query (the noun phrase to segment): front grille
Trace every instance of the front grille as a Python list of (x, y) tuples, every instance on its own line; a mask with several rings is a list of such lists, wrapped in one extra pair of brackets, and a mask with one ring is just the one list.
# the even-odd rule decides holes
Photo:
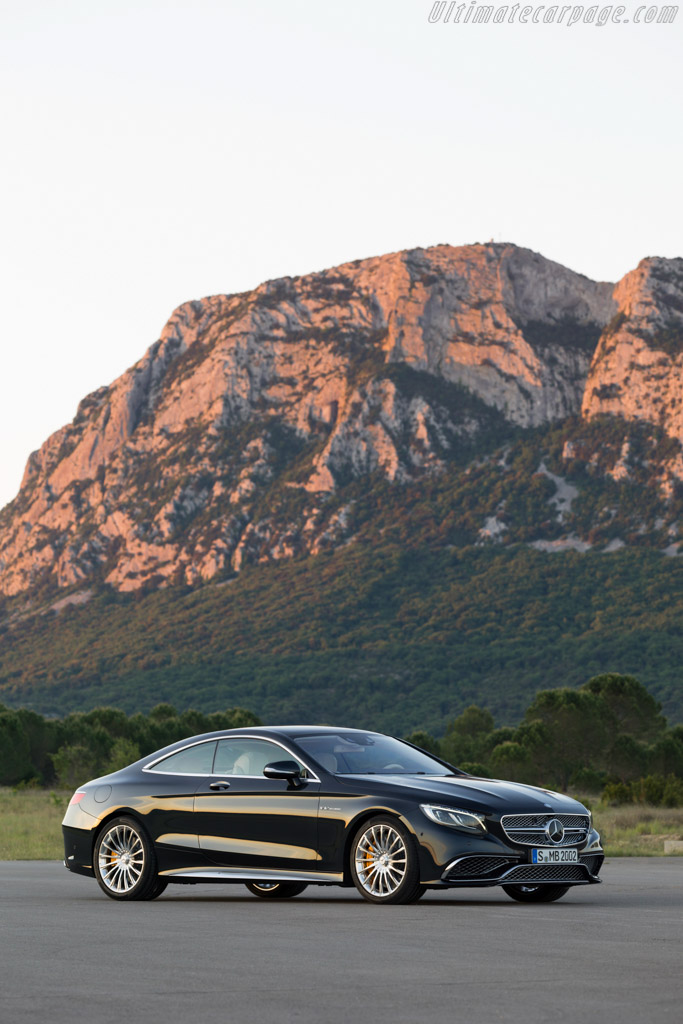
[(564, 882), (587, 881), (586, 871), (580, 864), (569, 865), (521, 865), (511, 870), (502, 881), (506, 883), (529, 882)]
[[(521, 814), (502, 816), (501, 825), (507, 837), (514, 843), (532, 846), (548, 846), (559, 847), (577, 845), (585, 842), (589, 828), (589, 819), (587, 815), (569, 814)], [(561, 822), (565, 830), (564, 835), (559, 843), (553, 843), (549, 841), (545, 833), (546, 824), (553, 819), (557, 819)]]
[(444, 878), (445, 882), (463, 879), (486, 878), (496, 877), (503, 869), (511, 864), (510, 860), (491, 856), (483, 857), (470, 856), (463, 859), (454, 864)]
[(551, 819), (556, 818), (560, 820), (565, 828), (582, 827), (588, 829), (589, 819), (587, 815), (554, 813), (545, 812), (533, 814), (507, 814), (502, 817), (501, 824), (505, 830), (509, 827), (522, 829), (544, 827)]

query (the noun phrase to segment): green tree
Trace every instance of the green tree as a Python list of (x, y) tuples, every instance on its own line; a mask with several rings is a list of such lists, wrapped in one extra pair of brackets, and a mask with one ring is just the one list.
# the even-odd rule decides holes
[(97, 775), (97, 757), (89, 747), (82, 745), (67, 745), (61, 747), (52, 757), (56, 779), (59, 785), (65, 788), (74, 788), (85, 783)]
[(110, 752), (108, 761), (105, 768), (106, 773), (115, 772), (140, 759), (140, 751), (137, 745), (132, 741), (123, 737), (119, 737), (114, 743)]
[(0, 785), (13, 785), (35, 774), (35, 770), (30, 755), (30, 745), (18, 714), (0, 705)]
[(546, 744), (541, 750), (536, 744), (535, 753), (538, 765), (545, 777), (561, 788), (566, 789), (573, 773), (583, 767), (592, 765), (597, 753), (604, 749), (607, 736), (607, 724), (603, 705), (599, 697), (587, 690), (573, 690), (565, 689), (547, 690), (539, 692), (525, 714), (525, 720), (530, 723), (537, 722), (545, 728)]
[(591, 678), (580, 690), (598, 696), (611, 717), (611, 728), (614, 732), (633, 736), (640, 740), (651, 741), (661, 734), (666, 728), (666, 720), (661, 713), (661, 706), (643, 685), (634, 676), (615, 673), (605, 673)]
[(672, 774), (683, 779), (683, 727), (677, 726), (658, 738), (649, 750), (649, 764), (650, 770), (665, 776)]
[(495, 727), (494, 719), (489, 710), (473, 705), (467, 708), (462, 714), (448, 724), (442, 745), (443, 757), (452, 763), (457, 764), (463, 761), (474, 762), (479, 761), (487, 747), (486, 740)]
[[(646, 769), (648, 761), (648, 751), (645, 745), (636, 740), (632, 735), (622, 733), (617, 735), (604, 755), (606, 762), (606, 768), (610, 775), (618, 777), (621, 781), (628, 782), (641, 777)], [(600, 751), (595, 751), (596, 759), (600, 756)]]
[(28, 742), (32, 771), (34, 775), (44, 782), (50, 781), (52, 767), (50, 753), (58, 745), (59, 737), (60, 723), (53, 720), (46, 719), (35, 712), (20, 708), (16, 713), (19, 722)]
[(492, 770), (495, 777), (526, 783), (532, 783), (536, 781), (536, 768), (534, 764), (531, 751), (520, 743), (505, 741), (494, 748), (490, 761)]
[(164, 722), (178, 718), (178, 713), (174, 707), (168, 703), (159, 703), (149, 713), (149, 719), (154, 722)]
[(440, 751), (440, 743), (429, 733), (423, 730), (418, 730), (405, 737), (407, 741), (437, 756), (441, 756)]

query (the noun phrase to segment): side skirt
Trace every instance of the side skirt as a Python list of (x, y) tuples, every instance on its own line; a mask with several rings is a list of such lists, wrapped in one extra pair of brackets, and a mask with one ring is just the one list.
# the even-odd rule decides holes
[(159, 872), (160, 876), (166, 878), (171, 882), (222, 881), (265, 881), (269, 882), (282, 881), (291, 881), (313, 883), (343, 884), (343, 873), (315, 872), (308, 872), (289, 870), (265, 870), (255, 867), (247, 869), (213, 866), (211, 867), (171, 869)]

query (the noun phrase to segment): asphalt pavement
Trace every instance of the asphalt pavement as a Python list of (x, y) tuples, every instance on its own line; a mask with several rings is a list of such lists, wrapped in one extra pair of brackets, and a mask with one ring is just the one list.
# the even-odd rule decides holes
[(115, 903), (102, 894), (94, 880), (71, 875), (57, 862), (0, 862), (0, 1019), (4, 1024), (91, 1021), (101, 1024), (166, 1024), (222, 1021), (249, 1024), (378, 1024), (402, 1022), (599, 1022), (603, 1024), (683, 1020), (683, 858), (615, 858), (605, 863), (602, 886), (577, 887), (558, 903), (536, 906), (515, 904), (500, 889), (431, 892), (415, 906), (379, 907), (367, 904), (354, 891), (311, 886), (296, 899), (271, 903), (253, 896), (242, 886), (170, 886), (158, 900), (147, 903)]

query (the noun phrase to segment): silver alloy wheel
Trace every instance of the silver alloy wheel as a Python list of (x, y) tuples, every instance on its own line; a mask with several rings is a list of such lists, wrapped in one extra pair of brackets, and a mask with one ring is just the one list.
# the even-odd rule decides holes
[(252, 882), (253, 887), (260, 890), (260, 891), (269, 892), (276, 889), (280, 886), (280, 882), (265, 882), (262, 881), (258, 882)]
[(406, 845), (400, 833), (390, 825), (383, 823), (370, 826), (362, 835), (357, 844), (355, 854), (355, 868), (357, 877), (361, 885), (371, 896), (382, 898), (394, 894), (400, 887), (406, 875), (408, 860)]
[(98, 858), (99, 874), (105, 886), (113, 892), (119, 894), (127, 893), (134, 889), (140, 880), (145, 866), (145, 852), (142, 840), (134, 828), (126, 824), (117, 824), (104, 835), (99, 847)]

